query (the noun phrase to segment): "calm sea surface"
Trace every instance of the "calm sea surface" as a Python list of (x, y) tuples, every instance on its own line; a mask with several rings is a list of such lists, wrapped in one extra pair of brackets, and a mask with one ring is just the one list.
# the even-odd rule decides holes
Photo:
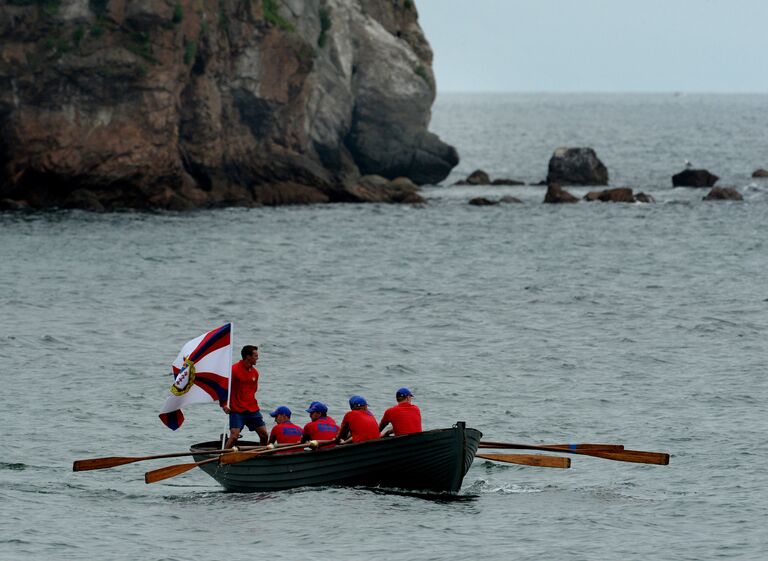
[[(129, 213), (98, 215), (76, 212), (0, 215), (0, 365), (4, 402), (0, 415), (0, 560), (17, 560), (361, 559), (764, 560), (768, 554), (768, 475), (766, 351), (768, 342), (768, 181), (749, 178), (755, 168), (768, 166), (768, 96), (482, 96), (444, 95), (434, 107), (433, 130), (458, 148), (463, 160), (447, 184), (481, 167), (494, 176), (540, 181), (552, 151), (559, 145), (592, 146), (610, 169), (611, 183), (650, 192), (656, 205), (543, 205), (541, 187), (427, 187), (427, 206), (345, 205), (149, 214)], [(235, 345), (261, 345), (262, 407), (289, 404), (301, 424), (308, 401), (321, 398), (339, 419), (352, 392), (365, 395), (378, 416), (392, 403), (396, 387), (411, 386), (429, 428), (447, 427), (462, 419), (492, 439), (526, 443), (615, 442), (637, 449), (670, 451), (670, 466), (646, 466), (575, 456), (570, 471), (476, 462), (465, 479), (461, 501), (437, 501), (358, 489), (307, 489), (271, 494), (226, 494), (199, 469), (148, 487), (142, 473), (174, 461), (137, 463), (110, 470), (72, 473), (73, 459), (184, 451), (191, 442), (214, 438), (226, 422), (215, 405), (189, 407), (181, 430), (168, 431), (156, 417), (170, 383), (169, 366), (184, 342), (226, 321), (235, 323)], [(671, 188), (670, 176), (682, 169), (685, 158), (715, 173), (745, 196), (744, 202), (702, 202), (706, 190)], [(471, 197), (515, 194), (525, 205), (467, 206)]]

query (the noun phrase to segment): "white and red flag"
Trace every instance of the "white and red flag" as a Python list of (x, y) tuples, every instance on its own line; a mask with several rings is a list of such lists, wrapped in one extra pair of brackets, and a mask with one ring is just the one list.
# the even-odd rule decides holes
[(181, 408), (194, 403), (205, 403), (218, 402), (223, 404), (227, 403), (232, 364), (232, 323), (228, 323), (186, 343), (172, 365), (174, 382), (170, 389), (170, 393), (161, 409), (160, 418), (164, 424), (173, 430), (177, 430), (183, 424), (184, 418)]

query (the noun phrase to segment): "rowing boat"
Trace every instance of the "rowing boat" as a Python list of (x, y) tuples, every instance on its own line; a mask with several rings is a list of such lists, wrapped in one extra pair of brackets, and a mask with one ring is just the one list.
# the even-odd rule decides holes
[[(211, 462), (198, 466), (230, 492), (256, 492), (275, 491), (307, 486), (351, 486), (378, 487), (420, 491), (456, 493), (460, 490), (463, 479), (472, 464), (482, 433), (475, 429), (467, 428), (464, 422), (459, 422), (451, 428), (434, 430), (413, 434), (290, 454), (258, 456), (242, 462), (227, 465)], [(220, 443), (213, 441), (192, 445), (191, 450), (197, 462), (211, 457), (202, 453), (217, 449)]]

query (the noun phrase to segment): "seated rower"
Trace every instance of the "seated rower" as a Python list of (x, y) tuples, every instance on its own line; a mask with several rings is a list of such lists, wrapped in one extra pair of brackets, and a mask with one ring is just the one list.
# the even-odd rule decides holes
[[(301, 443), (303, 432), (302, 428), (294, 424), (290, 421), (291, 415), (291, 410), (286, 406), (279, 406), (274, 411), (270, 412), (270, 416), (274, 418), (277, 424), (272, 428), (269, 439), (269, 444), (277, 446)], [(300, 448), (293, 450), (287, 450), (280, 453), (300, 452), (304, 450)]]
[(336, 438), (336, 442), (340, 443), (351, 437), (351, 442), (355, 443), (369, 440), (378, 439), (380, 435), (375, 417), (368, 409), (368, 405), (365, 399), (361, 396), (355, 395), (350, 398), (349, 402), (351, 410), (344, 416), (339, 432)]
[(311, 421), (305, 425), (303, 431), (302, 442), (308, 442), (312, 440), (333, 440), (337, 435), (339, 428), (334, 419), (327, 415), (328, 407), (320, 401), (313, 401), (305, 412), (309, 413)]
[(382, 431), (388, 424), (392, 423), (392, 429), (386, 434), (393, 432), (395, 436), (422, 432), (422, 426), (420, 409), (416, 405), (412, 404), (413, 395), (409, 388), (403, 387), (396, 391), (396, 400), (398, 404), (386, 410), (379, 425), (379, 431)]

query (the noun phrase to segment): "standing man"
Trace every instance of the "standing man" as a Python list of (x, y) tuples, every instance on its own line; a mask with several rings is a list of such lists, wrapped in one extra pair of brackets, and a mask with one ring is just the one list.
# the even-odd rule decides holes
[(241, 350), (242, 360), (232, 366), (229, 397), (228, 405), (221, 406), (229, 416), (230, 435), (224, 447), (231, 448), (239, 437), (242, 429), (245, 425), (252, 431), (257, 431), (262, 446), (267, 444), (269, 436), (255, 396), (258, 389), (259, 371), (254, 367), (259, 357), (258, 346), (246, 345)]
[(379, 438), (380, 434), (377, 423), (373, 414), (368, 409), (367, 401), (361, 396), (355, 395), (350, 398), (349, 403), (351, 409), (344, 417), (336, 439), (337, 443), (341, 443), (345, 439), (351, 436), (352, 443), (356, 443)]
[(421, 414), (419, 409), (416, 405), (412, 404), (413, 395), (409, 388), (403, 387), (396, 391), (396, 400), (398, 404), (386, 410), (379, 425), (379, 431), (382, 431), (388, 424), (392, 423), (392, 431), (395, 436), (422, 432)]

